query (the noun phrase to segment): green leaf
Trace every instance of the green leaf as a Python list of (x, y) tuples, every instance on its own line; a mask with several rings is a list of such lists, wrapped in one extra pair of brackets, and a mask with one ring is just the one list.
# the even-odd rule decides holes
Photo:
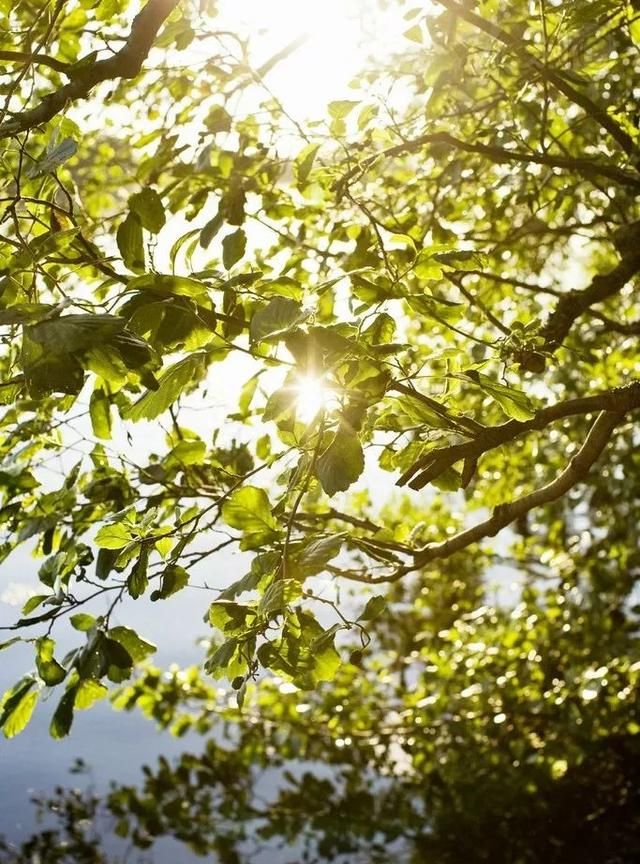
[(159, 386), (157, 390), (148, 392), (133, 405), (124, 412), (124, 418), (136, 421), (144, 419), (151, 420), (159, 416), (166, 410), (187, 390), (202, 379), (206, 371), (205, 354), (197, 353), (191, 355), (169, 367), (159, 380)]
[(237, 262), (241, 260), (244, 255), (246, 248), (246, 237), (245, 232), (241, 229), (238, 230), (227, 236), (222, 240), (223, 254), (223, 264), (226, 270), (230, 270)]
[(138, 558), (134, 564), (127, 579), (127, 589), (129, 594), (133, 599), (137, 599), (144, 594), (148, 586), (148, 576), (149, 546), (145, 544), (141, 546), (140, 552)]
[(275, 614), (279, 614), (283, 611), (285, 606), (291, 599), (295, 599), (301, 593), (300, 583), (296, 580), (278, 578), (269, 585), (261, 599), (258, 608), (259, 614), (266, 618), (270, 618)]
[(230, 585), (220, 594), (220, 598), (230, 600), (245, 592), (252, 591), (256, 589), (265, 575), (253, 569), (241, 578)]
[(320, 537), (305, 544), (304, 548), (296, 555), (295, 562), (305, 576), (315, 575), (323, 571), (330, 560), (331, 560), (339, 553), (344, 540), (344, 535), (341, 534), (328, 537)]
[(87, 632), (96, 626), (96, 620), (92, 615), (85, 613), (78, 613), (71, 616), (69, 620), (74, 629), (81, 632)]
[(200, 244), (202, 248), (207, 249), (211, 242), (218, 233), (224, 223), (224, 213), (219, 210), (214, 217), (205, 224), (200, 233)]
[(358, 101), (348, 100), (337, 100), (329, 103), (328, 108), (329, 115), (334, 119), (344, 119), (359, 103)]
[(245, 213), (246, 195), (245, 191), (240, 184), (234, 182), (224, 198), (224, 209), (226, 220), (230, 225), (237, 226), (242, 225), (245, 219)]
[(414, 264), (414, 272), (420, 279), (429, 280), (438, 280), (442, 279), (443, 269), (440, 263), (434, 258), (434, 254), (430, 249), (425, 249), (420, 252)]
[(240, 414), (244, 416), (248, 414), (253, 398), (255, 394), (261, 373), (259, 372), (252, 376), (243, 386), (240, 392), (240, 396), (238, 402), (238, 409)]
[(162, 573), (160, 588), (152, 592), (149, 598), (153, 601), (167, 598), (178, 592), (188, 585), (189, 581), (189, 574), (187, 570), (176, 564), (169, 564)]
[(225, 600), (218, 600), (210, 605), (207, 615), (208, 622), (222, 632), (228, 635), (238, 635), (244, 633), (248, 626), (246, 621), (249, 619), (253, 620), (256, 616), (255, 609), (249, 606)]
[(297, 392), (294, 386), (286, 386), (277, 390), (268, 397), (263, 413), (263, 421), (276, 420), (286, 413), (292, 410), (296, 404)]
[(125, 219), (118, 228), (116, 236), (117, 245), (125, 265), (128, 269), (134, 272), (144, 271), (145, 267), (145, 257), (142, 224), (137, 214), (130, 211)]
[(294, 163), (295, 167), (297, 181), (299, 185), (304, 185), (312, 169), (316, 156), (319, 149), (319, 145), (313, 144), (307, 144), (296, 158)]
[(340, 666), (340, 657), (332, 643), (326, 644), (311, 650), (314, 662), (314, 668), (312, 674), (315, 682), (333, 680), (337, 671)]
[(79, 361), (73, 355), (65, 354), (45, 353), (42, 348), (30, 339), (29, 334), (25, 329), (23, 337), (23, 345), (22, 358), (24, 375), (29, 395), (33, 398), (39, 398), (51, 393), (63, 393), (73, 395), (77, 395), (83, 387), (84, 381), (84, 371)]
[(44, 351), (59, 354), (76, 352), (94, 348), (99, 344), (109, 341), (125, 327), (125, 320), (117, 316), (106, 314), (71, 314), (61, 317), (39, 322), (28, 328), (28, 335), (31, 340), (38, 343)]
[(91, 422), (94, 435), (99, 438), (104, 439), (111, 439), (111, 408), (110, 401), (102, 388), (96, 388), (92, 393), (89, 406)]
[(414, 25), (406, 31), (403, 34), (405, 38), (416, 43), (421, 44), (423, 43), (423, 33), (422, 28), (418, 25)]
[(100, 548), (98, 554), (96, 562), (96, 577), (101, 580), (106, 580), (113, 569), (119, 554), (120, 545), (115, 547), (106, 547)]
[(306, 317), (302, 311), (300, 304), (288, 298), (278, 296), (269, 301), (267, 305), (259, 309), (252, 317), (250, 327), (250, 338), (253, 343), (269, 338), (281, 338), (295, 325), (301, 322)]
[(44, 637), (36, 640), (36, 667), (39, 675), (46, 685), (50, 686), (54, 686), (62, 682), (66, 676), (67, 672), (53, 657), (55, 643), (50, 637)]
[(96, 544), (102, 548), (112, 550), (122, 549), (132, 541), (133, 537), (129, 528), (122, 523), (115, 523), (103, 526), (97, 533), (95, 539)]
[(60, 739), (68, 735), (73, 722), (73, 716), (76, 691), (76, 685), (67, 690), (62, 697), (55, 711), (51, 721), (49, 729), (51, 737), (55, 739)]
[(0, 643), (0, 651), (12, 646), (13, 645), (23, 641), (20, 637), (13, 637)]
[(21, 732), (28, 724), (33, 714), (34, 710), (39, 698), (39, 691), (34, 691), (25, 695), (19, 702), (2, 726), (2, 731), (6, 738), (11, 739)]
[(336, 433), (331, 443), (317, 461), (316, 474), (325, 493), (330, 496), (340, 491), (346, 491), (360, 476), (364, 468), (364, 454), (358, 437), (352, 430), (342, 426)]
[(41, 594), (39, 595), (35, 595), (29, 598), (24, 604), (22, 608), (22, 615), (28, 615), (52, 595), (46, 594)]
[(156, 234), (161, 230), (165, 223), (166, 219), (164, 207), (161, 199), (157, 191), (148, 187), (139, 192), (134, 194), (129, 198), (129, 208), (138, 218), (142, 227)]
[(46, 154), (31, 167), (27, 173), (30, 178), (34, 178), (47, 173), (52, 173), (69, 159), (77, 152), (78, 146), (76, 142), (71, 138), (65, 138), (51, 149), (47, 148)]
[(120, 670), (130, 671), (133, 665), (133, 659), (121, 641), (110, 637), (103, 637), (102, 644), (106, 661), (109, 666), (113, 666)]
[(167, 559), (171, 551), (175, 545), (175, 539), (169, 536), (161, 536), (154, 541), (154, 546), (163, 559)]
[(370, 598), (367, 602), (363, 611), (359, 616), (358, 621), (369, 621), (374, 619), (384, 612), (387, 604), (386, 598), (381, 595), (377, 595)]
[(86, 679), (79, 682), (76, 688), (74, 703), (74, 707), (80, 710), (85, 710), (90, 708), (98, 701), (104, 698), (108, 692), (107, 686), (93, 679)]
[(222, 106), (214, 104), (205, 118), (204, 123), (209, 132), (215, 134), (219, 132), (226, 132), (231, 129), (232, 119), (227, 110)]
[(535, 411), (529, 399), (525, 393), (514, 388), (497, 383), (487, 376), (474, 370), (466, 372), (466, 377), (472, 380), (497, 402), (508, 417), (521, 421), (531, 420), (535, 415)]
[(225, 670), (228, 666), (236, 651), (238, 643), (238, 639), (232, 638), (221, 644), (209, 657), (205, 662), (204, 667), (206, 672), (215, 678), (219, 678), (223, 676)]
[(256, 487), (246, 486), (235, 491), (223, 505), (222, 510), (222, 515), (225, 521), (229, 526), (241, 530), (243, 535), (240, 545), (241, 550), (253, 549), (278, 537), (278, 525), (272, 514), (268, 497), (264, 490)]
[(272, 295), (280, 296), (299, 301), (301, 300), (304, 294), (304, 289), (300, 282), (288, 276), (280, 276), (274, 279), (263, 280), (256, 286), (256, 290), (261, 296), (268, 297)]
[(31, 718), (39, 693), (31, 693), (37, 681), (31, 676), (26, 676), (4, 694), (0, 707), (0, 727), (7, 738), (13, 737), (23, 730)]
[(157, 647), (153, 644), (141, 638), (138, 633), (131, 629), (123, 626), (117, 626), (109, 630), (109, 636), (122, 645), (135, 663), (140, 662), (157, 651)]

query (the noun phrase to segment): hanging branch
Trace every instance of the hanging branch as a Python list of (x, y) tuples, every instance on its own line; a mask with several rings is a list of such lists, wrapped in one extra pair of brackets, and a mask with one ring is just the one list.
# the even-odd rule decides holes
[(617, 266), (607, 273), (594, 276), (589, 286), (582, 290), (573, 290), (562, 296), (539, 333), (545, 340), (544, 350), (553, 351), (562, 344), (575, 321), (585, 313), (593, 305), (603, 301), (620, 292), (633, 276), (640, 272), (640, 221), (631, 226), (623, 254)]

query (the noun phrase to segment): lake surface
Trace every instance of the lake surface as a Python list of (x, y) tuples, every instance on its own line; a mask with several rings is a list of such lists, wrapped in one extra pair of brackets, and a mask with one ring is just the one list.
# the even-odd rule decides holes
[[(106, 790), (111, 780), (138, 785), (141, 779), (141, 767), (145, 764), (153, 765), (161, 754), (169, 758), (185, 751), (199, 752), (203, 747), (203, 739), (195, 734), (178, 739), (156, 729), (154, 724), (137, 713), (116, 712), (106, 703), (99, 703), (90, 710), (76, 713), (70, 737), (58, 741), (50, 738), (47, 727), (59, 696), (55, 693), (55, 698), (38, 704), (33, 720), (22, 734), (10, 740), (0, 736), (0, 833), (14, 843), (30, 835), (35, 826), (35, 810), (29, 801), (32, 793), (51, 791), (57, 785), (81, 786), (90, 785), (98, 791)], [(184, 667), (201, 661), (203, 649), (195, 644), (208, 631), (201, 618), (208, 599), (201, 590), (186, 590), (167, 602), (152, 603), (143, 598), (136, 603), (128, 603), (113, 623), (124, 623), (135, 628), (159, 648), (152, 661), (163, 668), (174, 662)], [(0, 660), (0, 691), (4, 691), (33, 665), (33, 647), (17, 645), (3, 651)], [(20, 551), (3, 564), (3, 570), (11, 569), (10, 579), (23, 584), (32, 580), (38, 564), (27, 554)], [(176, 861), (176, 844), (163, 842), (154, 851), (153, 860), (159, 864)], [(16, 608), (0, 601), (0, 627), (14, 622), (16, 617)], [(87, 776), (71, 774), (70, 769), (78, 757), (92, 769)], [(224, 563), (229, 570), (238, 573), (244, 566), (228, 554)], [(80, 634), (61, 633), (60, 643), (63, 652), (65, 641), (70, 646)], [(180, 861), (203, 860), (191, 855), (180, 845)]]

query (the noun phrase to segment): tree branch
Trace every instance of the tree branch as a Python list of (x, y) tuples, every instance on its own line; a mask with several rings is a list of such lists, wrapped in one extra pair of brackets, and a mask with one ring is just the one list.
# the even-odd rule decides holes
[(47, 122), (60, 112), (70, 103), (86, 98), (94, 87), (102, 82), (121, 78), (130, 79), (138, 75), (149, 53), (160, 27), (181, 0), (150, 0), (133, 21), (129, 37), (123, 47), (114, 55), (106, 59), (97, 61), (84, 68), (78, 69), (69, 83), (44, 97), (39, 105), (30, 110), (24, 111), (0, 126), (0, 140), (28, 130)]
[(0, 50), (0, 60), (10, 62), (30, 64), (37, 64), (47, 66), (54, 70), (68, 75), (71, 64), (43, 54), (18, 51)]
[(419, 490), (437, 478), (456, 463), (463, 460), (470, 465), (474, 465), (483, 454), (515, 439), (531, 431), (540, 430), (560, 419), (600, 411), (623, 413), (640, 407), (640, 381), (635, 381), (626, 386), (590, 396), (569, 400), (541, 409), (531, 420), (525, 421), (511, 420), (499, 426), (486, 428), (470, 441), (455, 445), (433, 449), (408, 469), (397, 481), (397, 485), (405, 485), (408, 481), (411, 488)]
[(618, 265), (608, 273), (596, 275), (585, 290), (573, 290), (562, 296), (539, 333), (545, 340), (544, 351), (554, 351), (562, 344), (575, 321), (585, 313), (592, 305), (601, 302), (618, 293), (636, 273), (640, 272), (640, 221), (633, 225), (633, 238), (627, 238), (625, 250)]
[(432, 132), (384, 149), (353, 166), (336, 184), (337, 189), (343, 191), (356, 175), (361, 176), (379, 159), (416, 152), (429, 145), (443, 145), (466, 152), (484, 156), (494, 163), (503, 164), (518, 162), (528, 164), (539, 164), (554, 168), (565, 169), (589, 177), (605, 177), (626, 186), (640, 189), (640, 178), (617, 167), (588, 159), (539, 153), (500, 147), (479, 142), (469, 142), (458, 138), (447, 132)]
[(412, 564), (404, 566), (387, 577), (375, 577), (368, 582), (393, 582), (437, 559), (445, 559), (485, 538), (494, 536), (501, 530), (533, 509), (556, 501), (576, 485), (585, 479), (593, 465), (602, 453), (616, 426), (624, 416), (624, 412), (603, 411), (597, 418), (591, 428), (587, 437), (579, 451), (557, 478), (546, 485), (509, 503), (497, 506), (488, 519), (438, 544), (431, 544), (416, 552)]

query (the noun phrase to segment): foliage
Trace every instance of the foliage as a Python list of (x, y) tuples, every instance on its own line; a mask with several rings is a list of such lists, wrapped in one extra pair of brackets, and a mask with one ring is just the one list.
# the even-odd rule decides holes
[[(247, 831), (309, 843), (309, 856), (356, 855), (386, 861), (395, 842), (406, 860), (479, 861), (636, 860), (638, 754), (637, 678), (638, 470), (635, 412), (640, 406), (638, 366), (640, 240), (637, 84), (640, 16), (635, 2), (504, 2), (395, 3), (407, 26), (400, 52), (376, 58), (353, 83), (353, 98), (330, 102), (324, 119), (302, 125), (267, 89), (268, 72), (288, 51), (256, 69), (243, 36), (218, 29), (212, 4), (151, 0), (138, 13), (124, 0), (37, 5), (0, 1), (3, 173), (0, 225), (1, 560), (23, 546), (40, 559), (40, 584), (0, 647), (32, 642), (35, 664), (2, 699), (0, 726), (8, 738), (25, 728), (42, 691), (54, 691), (53, 738), (68, 734), (75, 712), (111, 692), (118, 707), (139, 706), (162, 725), (208, 731), (221, 715), (238, 736), (234, 750), (210, 742), (204, 755), (149, 775), (147, 789), (115, 791), (105, 806), (137, 842), (164, 832), (231, 862)], [(170, 602), (177, 592), (204, 585), (212, 592), (203, 611), (209, 629), (203, 680), (161, 679), (145, 665), (156, 647), (121, 621), (134, 601)], [(286, 777), (277, 802), (256, 806), (253, 773), (285, 760), (322, 761), (336, 769), (330, 776)], [(230, 390), (235, 403), (204, 430), (191, 429), (191, 410)], [(491, 599), (495, 565), (509, 567), (523, 597)], [(237, 582), (204, 574), (227, 572), (229, 551), (246, 552), (246, 573)], [(404, 490), (380, 504), (370, 492), (381, 470)], [(53, 641), (68, 620), (74, 632), (75, 648), (62, 656)], [(128, 444), (159, 425), (164, 429), (164, 448)], [(230, 682), (220, 711), (212, 711), (212, 679)], [(312, 418), (302, 411), (306, 388), (325, 393)], [(203, 705), (193, 716), (178, 713), (184, 699)], [(208, 821), (215, 796), (224, 826)]]

